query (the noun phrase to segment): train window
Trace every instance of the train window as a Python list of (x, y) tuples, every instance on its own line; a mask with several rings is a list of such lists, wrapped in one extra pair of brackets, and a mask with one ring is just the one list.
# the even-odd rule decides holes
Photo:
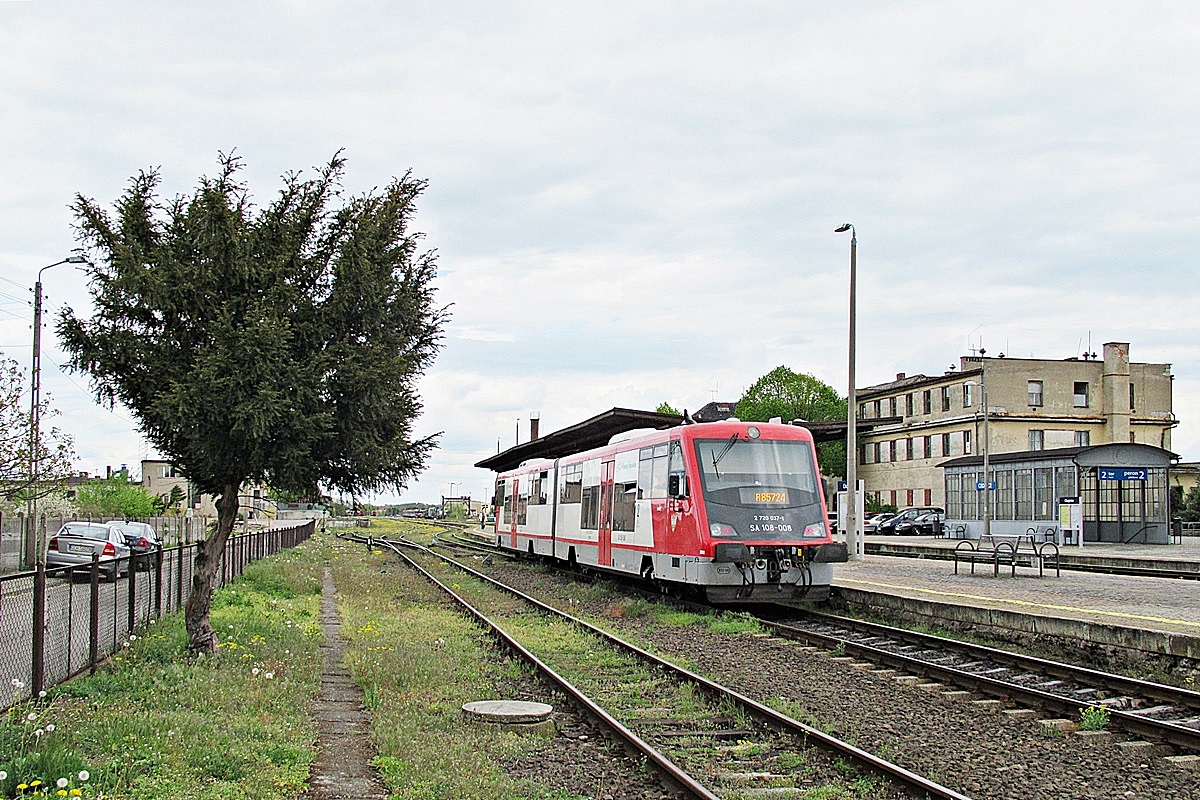
[(544, 471), (539, 473), (535, 473), (530, 476), (530, 485), (528, 495), (528, 505), (545, 505), (548, 501), (547, 492), (548, 472)]
[[(511, 523), (514, 519), (514, 510), (515, 486), (508, 486), (505, 496), (504, 505), (503, 523), (507, 525)], [(515, 479), (509, 479), (506, 484)]]
[(565, 465), (562, 470), (562, 483), (560, 497), (560, 502), (564, 504), (580, 503), (582, 498), (582, 464)]
[(500, 511), (500, 524), (505, 524), (508, 522), (507, 515), (508, 506), (507, 501), (506, 481), (502, 480), (497, 482), (495, 504), (496, 508)]
[(668, 456), (668, 447), (666, 443), (650, 447), (642, 448), (640, 452), (637, 499), (665, 498), (667, 494)]
[(638, 494), (638, 482), (614, 483), (612, 526), (613, 531), (634, 531), (636, 516), (636, 506), (635, 501)]
[(597, 530), (599, 526), (599, 513), (601, 489), (599, 485), (582, 487), (582, 498), (580, 516), (580, 528), (587, 530)]
[(530, 495), (529, 481), (527, 479), (523, 481), (518, 480), (518, 489), (516, 509), (516, 518), (517, 524), (523, 526), (527, 524), (527, 513)]

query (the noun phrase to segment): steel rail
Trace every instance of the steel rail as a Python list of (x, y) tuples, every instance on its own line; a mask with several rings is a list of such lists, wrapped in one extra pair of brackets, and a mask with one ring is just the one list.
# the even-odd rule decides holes
[[(840, 636), (812, 631), (769, 620), (761, 620), (766, 627), (784, 637), (818, 643), (831, 648), (843, 648), (846, 653), (877, 663), (925, 675), (955, 685), (984, 690), (989, 694), (1011, 698), (1025, 704), (1050, 708), (1060, 712), (1078, 713), (1098, 703), (1076, 700), (1050, 692), (936, 663), (911, 655), (895, 652)], [(1043, 669), (1052, 677), (1063, 677), (1151, 699), (1200, 708), (1200, 693), (1139, 680), (1072, 665), (882, 625), (814, 613), (810, 616), (834, 620), (836, 624), (898, 639), (923, 646), (967, 654), (970, 658), (986, 658), (1032, 671)], [(1124, 730), (1191, 750), (1200, 748), (1200, 730), (1118, 709), (1105, 707), (1111, 716)]]
[[(365, 541), (369, 546), (382, 545), (393, 551), (399, 558), (449, 595), (496, 638), (531, 664), (535, 670), (553, 682), (588, 714), (598, 720), (627, 744), (654, 764), (670, 783), (690, 796), (702, 800), (719, 800), (718, 796), (714, 794), (598, 705), (572, 684), (501, 628), (491, 619), (401, 551), (397, 545), (386, 539), (369, 537)], [(452, 563), (469, 572), (475, 572), (449, 559)], [(424, 547), (420, 548), (438, 557), (443, 557)], [(421, 547), (412, 543), (404, 543), (410, 546)]]
[(620, 638), (584, 620), (566, 613), (453, 559), (412, 542), (401, 539), (399, 544), (425, 551), (465, 572), (533, 605), (542, 610), (578, 625), (610, 643), (637, 656), (682, 679), (696, 684), (712, 696), (731, 699), (741, 705), (760, 721), (776, 729), (814, 741), (826, 749), (844, 757), (848, 757), (908, 789), (933, 800), (971, 800), (966, 796), (799, 721), (734, 690), (677, 665)]

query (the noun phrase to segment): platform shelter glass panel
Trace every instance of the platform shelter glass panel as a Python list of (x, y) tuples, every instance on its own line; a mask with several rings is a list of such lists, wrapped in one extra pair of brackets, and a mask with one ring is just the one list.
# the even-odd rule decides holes
[(1014, 476), (1014, 481), (1016, 508), (1016, 514), (1015, 519), (1028, 520), (1033, 518), (1033, 469), (1016, 469)]
[(1064, 497), (1072, 497), (1077, 496), (1078, 490), (1076, 478), (1076, 468), (1071, 466), (1060, 466), (1055, 468), (1055, 498)]
[(1003, 469), (995, 471), (995, 501), (992, 515), (995, 520), (1013, 520), (1014, 499), (1013, 470)]
[(962, 475), (951, 473), (945, 476), (946, 498), (946, 509), (948, 518), (953, 519), (963, 519), (962, 484), (961, 480)]
[(1057, 515), (1057, 502), (1054, 494), (1053, 475), (1053, 469), (1048, 467), (1034, 469), (1034, 514), (1033, 519), (1040, 521), (1051, 520), (1055, 519)]

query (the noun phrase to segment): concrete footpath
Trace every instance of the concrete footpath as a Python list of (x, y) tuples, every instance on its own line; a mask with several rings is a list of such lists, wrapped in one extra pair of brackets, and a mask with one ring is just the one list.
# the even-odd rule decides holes
[[(960, 563), (956, 576), (952, 554), (959, 541), (917, 537), (867, 536), (868, 549), (907, 553), (908, 557), (868, 553), (864, 561), (838, 565), (833, 583), (838, 597), (852, 607), (938, 625), (1031, 637), (1052, 637), (1078, 640), (1081, 644), (1139, 652), (1147, 656), (1200, 659), (1200, 581), (1067, 571), (1056, 577), (1051, 567), (1039, 578), (1037, 567), (1018, 567), (1016, 577), (1003, 565), (997, 578), (990, 564), (976, 564), (973, 575), (970, 563)], [(1200, 538), (1186, 537), (1181, 545), (1123, 545), (1087, 544), (1084, 548), (1062, 547), (1063, 561), (1084, 560), (1103, 565), (1131, 564), (1200, 572)]]

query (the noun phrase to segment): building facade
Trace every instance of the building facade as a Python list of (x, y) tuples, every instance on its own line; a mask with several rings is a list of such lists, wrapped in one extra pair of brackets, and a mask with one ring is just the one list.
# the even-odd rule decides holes
[(1128, 343), (1105, 343), (1101, 360), (1093, 354), (1061, 360), (989, 357), (984, 353), (961, 357), (958, 367), (937, 376), (899, 374), (894, 381), (857, 390), (858, 418), (877, 422), (874, 428), (860, 436), (858, 475), (869, 497), (882, 504), (945, 506), (946, 500), (941, 464), (951, 458), (981, 454), (985, 447), (992, 454), (1134, 442), (1169, 450), (1171, 430), (1177, 423), (1173, 413), (1171, 364), (1130, 363)]
[[(174, 487), (181, 489), (183, 510), (202, 516), (216, 516), (215, 497), (201, 492), (170, 461), (146, 459), (141, 462), (143, 488), (154, 497), (169, 497)], [(245, 519), (272, 519), (277, 516), (276, 503), (268, 498), (268, 488), (262, 483), (249, 483), (239, 488), (239, 512)]]

